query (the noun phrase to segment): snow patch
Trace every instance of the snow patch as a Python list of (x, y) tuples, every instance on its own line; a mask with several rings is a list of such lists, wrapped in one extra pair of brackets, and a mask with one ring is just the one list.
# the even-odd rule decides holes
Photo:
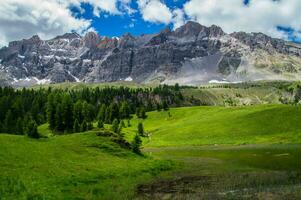
[(22, 59), (26, 58), (25, 57), (25, 56), (18, 54), (18, 57)]
[(212, 84), (217, 84), (224, 83), (222, 84), (226, 83), (230, 83), (230, 82), (223, 80), (222, 81), (216, 80), (210, 80), (209, 83)]
[(75, 82), (80, 82), (80, 80), (78, 78), (71, 74), (71, 73), (68, 69), (67, 73), (71, 76), (77, 81)]
[(126, 78), (125, 81), (129, 81), (129, 82), (134, 80), (132, 78), (132, 76), (131, 78), (130, 76)]
[(37, 82), (37, 84), (41, 85), (46, 84), (51, 82), (51, 80), (49, 79), (39, 79), (35, 77), (32, 78)]

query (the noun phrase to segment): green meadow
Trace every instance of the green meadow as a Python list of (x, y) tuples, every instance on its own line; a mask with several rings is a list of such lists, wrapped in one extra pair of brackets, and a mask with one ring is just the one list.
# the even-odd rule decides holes
[[(32, 139), (22, 136), (0, 134), (0, 199), (122, 199), (301, 199), (301, 193), (301, 107), (288, 105), (258, 105), (254, 106), (228, 107), (208, 107), (204, 106), (194, 107), (173, 108), (168, 111), (156, 111), (147, 113), (147, 118), (143, 120), (137, 119), (134, 115), (130, 126), (123, 129), (126, 140), (131, 141), (137, 131), (138, 122), (143, 122), (144, 128), (150, 137), (144, 137), (142, 146), (143, 156), (137, 155), (119, 145), (110, 137), (97, 134), (102, 131), (96, 128), (91, 131), (66, 135), (53, 135), (46, 124), (39, 127), (39, 133), (45, 137), (38, 140)], [(111, 128), (106, 124), (107, 129)]]

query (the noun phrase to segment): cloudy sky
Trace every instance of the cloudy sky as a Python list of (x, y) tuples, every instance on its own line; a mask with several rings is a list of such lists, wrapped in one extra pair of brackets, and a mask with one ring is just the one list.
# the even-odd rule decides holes
[(220, 26), (228, 33), (236, 31), (257, 32), (262, 32), (274, 37), (301, 42), (301, 0), (0, 0), (0, 46), (6, 45), (10, 41), (24, 38), (28, 38), (37, 33), (42, 39), (48, 39), (60, 34), (73, 31), (83, 34), (88, 31), (92, 30), (97, 32), (101, 35), (110, 36), (119, 36), (127, 32), (137, 35), (144, 33), (155, 33), (167, 26), (169, 26), (174, 29), (182, 25), (189, 20), (195, 21), (208, 26), (215, 24)]

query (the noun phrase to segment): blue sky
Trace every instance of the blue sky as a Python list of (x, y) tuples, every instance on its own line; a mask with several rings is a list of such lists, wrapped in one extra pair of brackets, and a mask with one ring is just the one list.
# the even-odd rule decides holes
[(25, 0), (0, 0), (0, 46), (7, 45), (9, 41), (17, 40), (30, 37), (35, 34), (39, 35), (42, 39), (49, 39), (67, 32), (75, 31), (83, 35), (88, 31), (95, 31), (104, 36), (120, 36), (128, 32), (134, 35), (156, 33), (168, 26), (172, 29), (179, 27), (189, 20), (198, 22), (203, 25), (210, 26), (213, 24), (220, 26), (225, 32), (229, 33), (237, 31), (254, 32), (261, 32), (273, 37), (280, 38), (288, 40), (301, 42), (301, 0)]
[[(130, 33), (134, 35), (138, 35), (158, 32), (167, 26), (173, 29), (174, 25), (171, 23), (164, 23), (148, 21), (143, 19), (143, 13), (139, 12), (139, 6), (137, 1), (131, 1), (129, 5), (135, 12), (131, 14), (114, 15), (104, 12), (99, 16), (95, 16), (93, 13), (93, 6), (88, 3), (81, 3), (80, 8), (78, 7), (71, 6), (70, 9), (73, 15), (77, 18), (82, 18), (92, 20), (91, 25), (100, 35), (108, 36), (110, 37), (123, 35), (125, 33)], [(276, 24), (275, 27), (279, 34), (284, 34), (285, 39), (298, 42), (301, 42), (300, 38), (294, 34), (296, 33), (295, 29), (285, 24)], [(160, 2), (168, 7), (171, 11), (177, 9), (183, 9), (184, 5), (190, 0), (161, 0)], [(242, 6), (250, 6), (253, 2), (250, 0), (236, 0), (241, 2)], [(190, 19), (184, 12), (185, 21), (190, 20), (196, 20), (194, 19)], [(268, 35), (274, 36), (272, 33)], [(275, 2), (275, 0), (271, 0)]]

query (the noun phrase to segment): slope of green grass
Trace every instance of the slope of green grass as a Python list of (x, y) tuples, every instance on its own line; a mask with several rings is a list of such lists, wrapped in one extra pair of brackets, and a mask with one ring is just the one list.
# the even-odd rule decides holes
[(20, 136), (0, 134), (0, 199), (107, 199), (131, 199), (135, 192), (135, 188), (137, 184), (148, 180), (157, 174), (172, 167), (172, 162), (155, 160), (148, 157), (139, 156), (134, 154), (128, 150), (122, 148), (107, 137), (97, 136), (94, 131), (84, 133), (60, 136), (35, 140)]
[[(301, 140), (301, 107), (284, 105), (257, 105), (259, 106), (236, 107), (196, 107), (178, 108), (165, 112), (149, 112), (147, 119), (143, 121), (146, 132), (150, 133), (151, 137), (145, 140), (145, 146), (149, 147), (156, 146), (175, 146), (217, 144), (247, 144), (270, 143), (299, 143)], [(138, 118), (131, 121), (133, 126), (127, 130), (130, 132), (134, 132), (137, 126)], [(170, 111), (170, 117), (168, 114)]]
[[(301, 148), (301, 126), (299, 122), (301, 118), (301, 107), (284, 105), (257, 105), (259, 106), (239, 107), (196, 107), (172, 109), (166, 112), (151, 112), (143, 122), (146, 132), (151, 134), (151, 138), (144, 138), (144, 153), (155, 158), (170, 160), (180, 163), (181, 168), (171, 172), (169, 176), (152, 181), (139, 187), (139, 196), (143, 199), (185, 199), (301, 199)], [(132, 127), (126, 129), (129, 139), (136, 130), (137, 122), (142, 121), (135, 118), (132, 121)]]

